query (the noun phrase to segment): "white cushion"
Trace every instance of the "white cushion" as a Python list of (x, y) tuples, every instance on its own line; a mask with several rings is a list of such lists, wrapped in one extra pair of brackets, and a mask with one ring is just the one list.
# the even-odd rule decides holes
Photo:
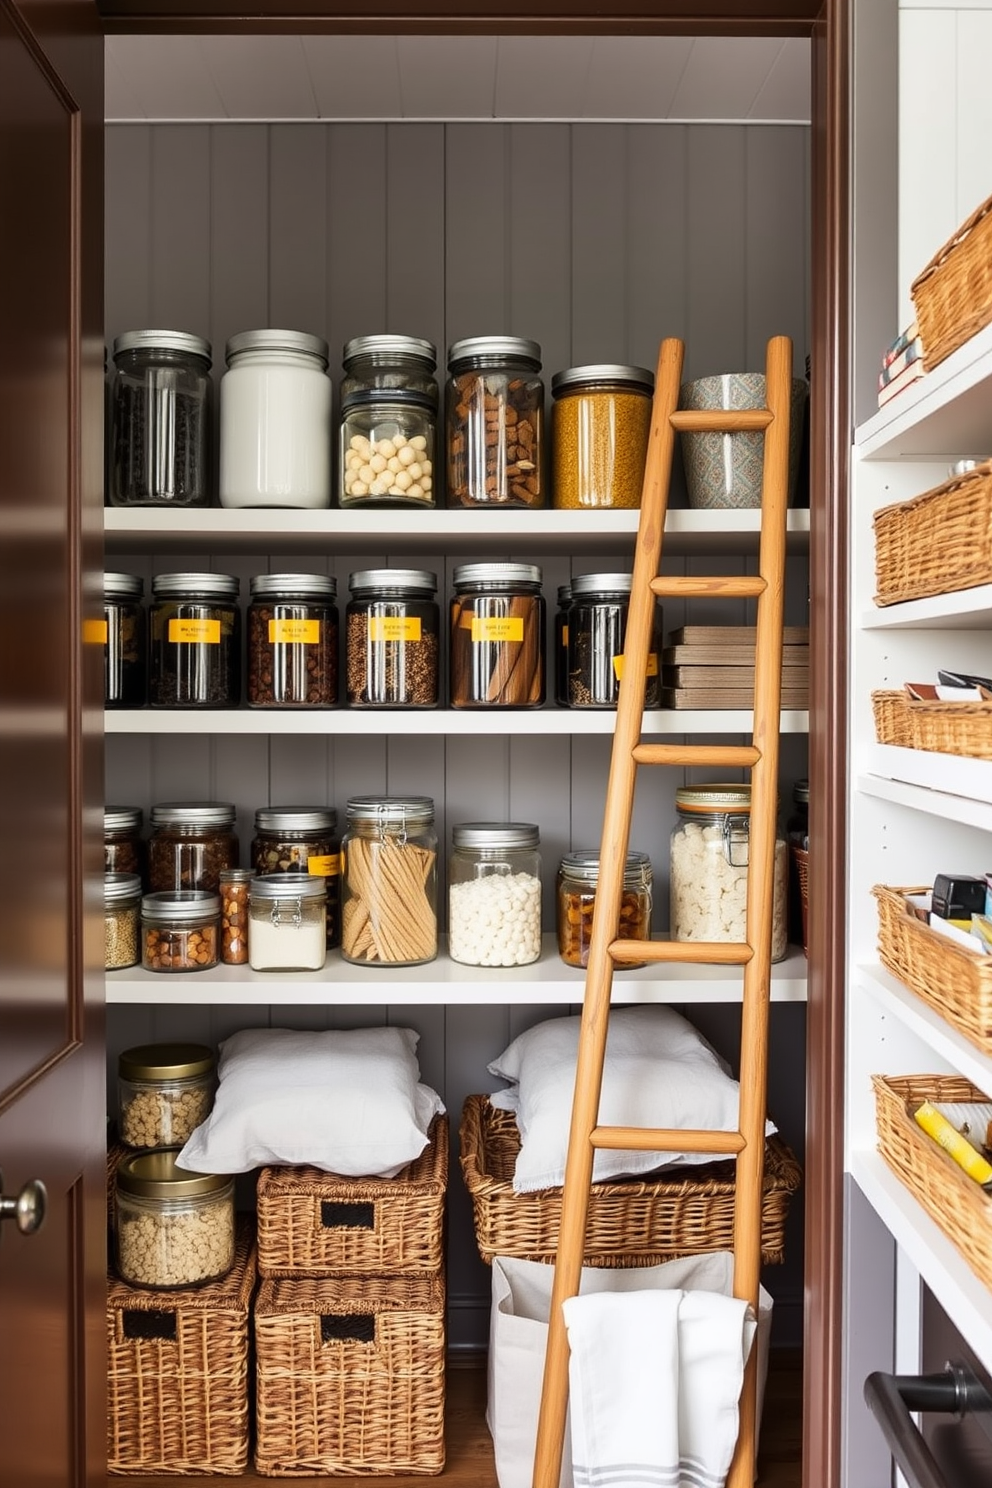
[[(687, 1020), (666, 1005), (611, 1010), (599, 1118), (601, 1125), (732, 1130), (738, 1127), (739, 1085), (727, 1072), (716, 1052)], [(494, 1107), (515, 1112), (521, 1143), (512, 1186), (521, 1193), (563, 1184), (574, 1088), (580, 1018), (574, 1016), (550, 1019), (521, 1034), (488, 1068), (490, 1073), (514, 1083), (489, 1097)], [(713, 1154), (670, 1152), (637, 1152), (600, 1149), (594, 1155), (593, 1180), (645, 1174), (665, 1166), (714, 1162)], [(767, 1122), (766, 1132), (774, 1132), (774, 1123)]]
[(356, 1030), (301, 1031), (285, 1029), (242, 1030), (220, 1043), (217, 1092), (212, 1112), (190, 1137), (178, 1157), (179, 1166), (193, 1171), (223, 1174), (244, 1172), (269, 1164), (309, 1164), (340, 1175), (393, 1177), (426, 1148), (429, 1123), (444, 1107), (437, 1093), (419, 1082), (418, 1034), (409, 1028), (381, 1027)]

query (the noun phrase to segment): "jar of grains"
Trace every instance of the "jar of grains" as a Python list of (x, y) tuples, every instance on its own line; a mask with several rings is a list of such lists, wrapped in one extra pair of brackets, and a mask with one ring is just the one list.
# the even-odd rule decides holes
[(383, 505), (433, 507), (436, 499), (434, 473), (438, 386), (435, 378), (436, 350), (431, 342), (410, 336), (381, 334), (354, 338), (342, 350), (345, 374), (340, 387), (341, 415), (338, 500), (341, 507)]
[(140, 808), (107, 805), (104, 812), (105, 872), (144, 875), (145, 863), (144, 843), (141, 836), (143, 813)]
[(447, 506), (495, 506), (538, 508), (544, 505), (542, 466), (544, 387), (540, 377), (541, 349), (535, 341), (509, 336), (490, 336), (460, 340), (449, 348), (446, 396), (447, 464)]
[(107, 873), (104, 880), (105, 934), (105, 970), (111, 970), (133, 966), (140, 961), (140, 941), (139, 930), (141, 895), (141, 880), (137, 873)]
[[(746, 943), (747, 877), (751, 799), (750, 786), (730, 783), (681, 788), (676, 791), (677, 821), (671, 837), (671, 937), (678, 941)], [(775, 847), (773, 887), (771, 959), (778, 962), (785, 956), (787, 941), (787, 847), (780, 838)]]
[(209, 1047), (195, 1043), (176, 1042), (138, 1046), (123, 1051), (118, 1058), (118, 1101), (120, 1138), (130, 1148), (150, 1150), (181, 1147), (211, 1111), (215, 1086), (215, 1055)]
[(151, 807), (151, 833), (148, 846), (148, 876), (150, 892), (197, 889), (217, 893), (221, 869), (239, 866), (239, 842), (235, 830), (235, 807), (229, 803), (161, 803)]
[(329, 950), (341, 944), (341, 846), (337, 831), (337, 811), (331, 807), (288, 806), (259, 808), (255, 814), (255, 834), (251, 846), (251, 864), (256, 875), (291, 874), (306, 874), (321, 878), (326, 892), (326, 945)]
[(326, 878), (301, 873), (277, 873), (253, 878), (249, 893), (249, 961), (252, 969), (262, 971), (289, 971), (318, 970), (323, 966), (326, 953)]
[(568, 611), (571, 599), (571, 583), (557, 587), (557, 608), (554, 630), (554, 654), (555, 700), (560, 707), (568, 704)]
[[(572, 581), (572, 599), (569, 611), (567, 652), (568, 668), (567, 702), (570, 707), (616, 708), (624, 662), (624, 649), (631, 584), (630, 573), (602, 573), (575, 576)], [(659, 658), (662, 634), (662, 609), (656, 603), (645, 683), (644, 706), (657, 708), (660, 699)]]
[(180, 507), (209, 505), (210, 445), (211, 346), (207, 340), (185, 332), (164, 330), (139, 330), (126, 332), (115, 339), (113, 349), (115, 368), (111, 393), (111, 452), (109, 497), (111, 507), (170, 505)]
[(219, 895), (221, 902), (221, 962), (231, 965), (243, 965), (248, 963), (248, 906), (249, 888), (254, 876), (252, 869), (234, 868), (223, 868), (219, 874)]
[[(94, 621), (104, 648), (104, 700), (107, 707), (139, 707), (144, 704), (146, 695), (146, 648), (145, 615), (142, 603), (144, 584), (140, 576), (123, 573), (106, 572), (103, 579), (104, 621)], [(84, 639), (88, 629), (84, 623)]]
[(331, 424), (332, 384), (327, 374), (328, 350), (326, 342), (314, 335), (290, 330), (262, 329), (242, 332), (229, 339), (226, 348), (227, 369), (220, 382), (220, 442), (219, 501), (224, 508), (325, 508), (331, 505)]
[(541, 589), (541, 569), (535, 565), (511, 562), (465, 564), (453, 569), (454, 596), (451, 603), (449, 678), (451, 706), (458, 708), (494, 707), (539, 708), (545, 700), (545, 609)]
[(439, 700), (439, 609), (435, 599), (437, 583), (435, 574), (422, 570), (378, 569), (354, 572), (349, 579), (351, 597), (346, 614), (347, 705), (355, 707), (436, 707)]
[[(557, 878), (557, 933), (559, 954), (566, 965), (585, 967), (588, 961), (600, 860), (598, 850), (577, 850), (564, 855), (560, 863)], [(650, 857), (644, 852), (630, 850), (626, 857), (617, 934), (617, 938), (646, 940), (650, 938), (653, 878)]]
[(638, 508), (640, 504), (650, 425), (654, 376), (645, 368), (610, 364), (578, 366), (555, 374), (552, 380), (552, 490), (555, 509)]
[(261, 574), (250, 579), (251, 602), (247, 614), (247, 702), (251, 707), (331, 707), (338, 702), (338, 612), (335, 604), (337, 588), (334, 577), (317, 574)]
[(195, 1173), (178, 1167), (176, 1148), (126, 1154), (117, 1167), (115, 1185), (116, 1266), (121, 1279), (134, 1286), (165, 1290), (186, 1288), (221, 1279), (232, 1268), (235, 1250), (234, 1180), (230, 1176)]
[(358, 964), (414, 966), (435, 959), (437, 952), (437, 839), (434, 827), (434, 803), (424, 796), (355, 796), (347, 801), (347, 826), (343, 841), (342, 953), (345, 960)]
[(144, 895), (141, 907), (142, 942), (142, 964), (147, 970), (167, 973), (199, 971), (214, 968), (218, 962), (220, 895), (200, 890), (174, 890)]
[(213, 573), (172, 573), (157, 575), (152, 581), (153, 599), (149, 615), (149, 703), (154, 707), (234, 707), (240, 702), (241, 620), (238, 604), (239, 582), (235, 576)]
[(538, 826), (524, 823), (466, 823), (452, 827), (452, 851), (448, 866), (449, 895), (448, 906), (449, 953), (454, 962), (476, 966), (511, 966), (528, 964), (538, 960), (541, 950), (541, 886)]

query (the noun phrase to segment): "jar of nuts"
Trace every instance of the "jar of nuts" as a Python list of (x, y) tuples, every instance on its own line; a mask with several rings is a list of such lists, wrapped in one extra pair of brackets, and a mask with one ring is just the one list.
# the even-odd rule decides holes
[(337, 811), (332, 807), (260, 807), (255, 814), (255, 835), (251, 845), (251, 863), (255, 875), (304, 874), (320, 877), (326, 890), (326, 949), (332, 949), (341, 944), (341, 860), (340, 841), (337, 831)]
[(118, 1097), (120, 1138), (128, 1147), (147, 1150), (181, 1147), (210, 1113), (215, 1085), (215, 1055), (206, 1045), (179, 1042), (136, 1046), (122, 1052), (118, 1059)]
[(260, 574), (250, 579), (251, 602), (247, 614), (247, 700), (250, 707), (331, 707), (338, 701), (338, 612), (335, 604), (337, 588), (334, 577), (320, 574)]
[(104, 812), (105, 873), (131, 873), (143, 875), (145, 864), (144, 846), (141, 835), (143, 816), (142, 808), (108, 805)]
[(436, 349), (431, 342), (410, 336), (381, 334), (355, 338), (346, 344), (342, 355), (345, 374), (341, 384), (341, 418), (338, 501), (342, 507), (380, 505), (433, 507), (436, 499), (434, 472), (438, 386), (433, 374), (436, 366)]
[(135, 1286), (159, 1289), (181, 1289), (217, 1280), (227, 1274), (234, 1261), (235, 1241), (234, 1181), (230, 1176), (194, 1173), (178, 1167), (176, 1160), (178, 1148), (124, 1155), (117, 1168), (115, 1183), (115, 1219), (117, 1271), (123, 1281)]
[(221, 903), (219, 895), (199, 890), (152, 892), (144, 896), (141, 907), (142, 947), (142, 964), (148, 970), (167, 973), (200, 971), (216, 966), (218, 959), (220, 912)]
[(542, 471), (542, 446), (544, 403), (540, 345), (531, 340), (509, 336), (474, 337), (454, 343), (448, 351), (449, 378), (446, 390), (447, 506), (492, 506), (538, 508), (545, 504)]
[[(599, 876), (599, 852), (595, 850), (577, 850), (564, 855), (559, 865), (557, 887), (557, 929), (559, 953), (565, 964), (584, 968), (588, 963), (596, 889)], [(652, 899), (652, 870), (649, 855), (631, 849), (626, 858), (617, 937), (627, 939), (649, 939)]]
[(346, 615), (346, 650), (347, 702), (350, 707), (436, 707), (439, 699), (439, 609), (434, 597), (438, 583), (434, 573), (419, 570), (377, 569), (354, 572), (349, 579), (351, 596)]
[(243, 965), (248, 963), (248, 907), (249, 889), (255, 873), (250, 869), (228, 868), (220, 870), (219, 881), (219, 893), (221, 901), (221, 959), (224, 964)]
[(119, 969), (136, 965), (140, 959), (140, 944), (139, 929), (141, 894), (141, 879), (136, 873), (107, 873), (104, 880), (105, 930), (105, 970)]
[(237, 867), (239, 859), (239, 843), (234, 828), (236, 812), (232, 803), (160, 803), (151, 808), (151, 832), (148, 847), (148, 887), (151, 892), (200, 889), (217, 892), (221, 868)]

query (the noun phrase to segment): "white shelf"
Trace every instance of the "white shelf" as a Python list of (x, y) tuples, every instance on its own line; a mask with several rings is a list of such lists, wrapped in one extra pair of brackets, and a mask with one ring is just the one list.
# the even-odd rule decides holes
[(873, 997), (885, 1010), (894, 1016), (931, 1050), (945, 1060), (980, 1089), (992, 1094), (992, 1053), (985, 1053), (952, 1026), (899, 980), (878, 963), (857, 965), (854, 969), (855, 984)]
[(987, 326), (915, 384), (896, 397), (855, 431), (855, 448), (858, 458), (895, 460), (927, 458), (953, 460), (963, 457), (986, 457), (992, 454), (992, 325)]
[(992, 585), (982, 585), (950, 593), (873, 609), (862, 614), (862, 629), (875, 630), (890, 630), (894, 629), (959, 630), (984, 628), (992, 624)]
[[(320, 972), (264, 973), (245, 967), (220, 966), (213, 971), (169, 975), (133, 968), (106, 974), (108, 1004), (289, 1005), (557, 1004), (572, 1005), (582, 1002), (586, 973), (566, 965), (558, 955), (555, 935), (543, 936), (542, 958), (532, 965), (514, 968), (473, 968), (454, 963), (444, 954), (424, 966), (399, 968), (356, 966), (345, 962), (338, 951), (329, 952), (325, 966)], [(614, 1003), (731, 1003), (740, 1001), (743, 969), (736, 967), (678, 965), (617, 970), (613, 983)], [(790, 946), (786, 959), (772, 967), (771, 992), (772, 1002), (805, 1002), (808, 965), (801, 949)]]
[(863, 758), (868, 773), (858, 776), (857, 788), (864, 793), (946, 819), (992, 830), (992, 761), (955, 756), (888, 745), (870, 744), (865, 747)]

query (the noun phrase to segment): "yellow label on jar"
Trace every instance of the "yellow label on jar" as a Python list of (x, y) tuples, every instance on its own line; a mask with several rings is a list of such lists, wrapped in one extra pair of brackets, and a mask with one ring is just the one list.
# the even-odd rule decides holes
[(391, 617), (371, 616), (369, 622), (369, 637), (372, 642), (396, 642), (400, 641), (421, 642), (422, 636), (421, 617)]
[[(647, 660), (646, 671), (646, 677), (654, 677), (658, 675), (659, 668), (658, 653), (649, 653)], [(613, 667), (615, 676), (618, 681), (623, 677), (624, 656), (620, 655), (613, 658)]]
[(317, 856), (307, 856), (307, 873), (316, 876), (340, 876), (341, 870), (341, 854), (330, 854)]
[(101, 620), (95, 619), (88, 619), (83, 621), (82, 630), (82, 639), (84, 644), (101, 645), (106, 645), (108, 638), (108, 623), (105, 619)]
[(522, 617), (487, 617), (483, 618), (473, 617), (471, 628), (471, 638), (473, 643), (482, 642), (522, 642), (524, 638), (524, 621)]
[(268, 621), (268, 639), (270, 644), (278, 644), (299, 643), (311, 645), (320, 644), (320, 620), (308, 620), (277, 618)]
[(172, 618), (168, 624), (168, 640), (173, 643), (192, 643), (221, 644), (221, 624), (219, 620), (209, 619), (182, 619)]
[(562, 627), (561, 636), (561, 642), (562, 646), (568, 646), (569, 630), (567, 625)]

